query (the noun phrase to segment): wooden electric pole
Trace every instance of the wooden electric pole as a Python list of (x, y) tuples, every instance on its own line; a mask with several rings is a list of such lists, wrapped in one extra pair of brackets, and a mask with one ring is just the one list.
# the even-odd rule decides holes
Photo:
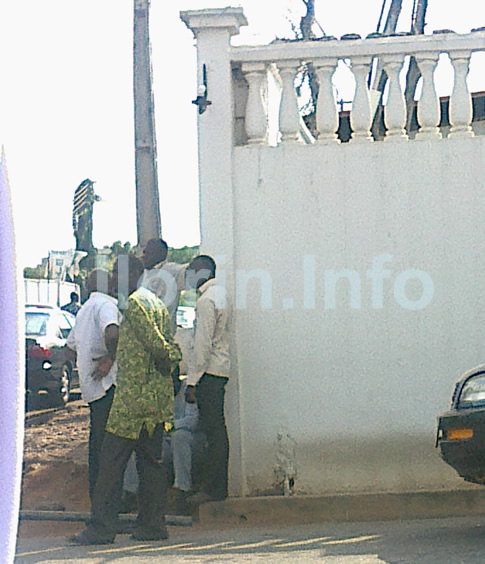
[[(414, 56), (411, 57), (406, 79), (405, 96), (407, 112), (407, 120), (406, 127), (409, 132), (411, 130), (412, 124), (414, 108), (414, 98), (417, 85), (421, 75), (417, 62)], [(426, 22), (426, 14), (428, 6), (428, 0), (414, 0), (411, 28), (411, 32), (413, 35), (424, 34)]]
[[(405, 95), (407, 112), (406, 123), (406, 128), (409, 133), (412, 125), (414, 107), (414, 97), (417, 83), (421, 75), (418, 66), (414, 57), (412, 55), (407, 73), (406, 82)], [(383, 137), (384, 133), (381, 122), (383, 110), (382, 100), (387, 80), (387, 75), (383, 67), (382, 61), (378, 61), (377, 68), (375, 72), (374, 84), (373, 88), (381, 93), (380, 103), (377, 108), (374, 117), (372, 129), (375, 138)], [(413, 0), (413, 10), (410, 34), (423, 34), (426, 23), (426, 15), (428, 4), (428, 0)], [(382, 31), (383, 35), (392, 35), (396, 30), (398, 22), (402, 9), (403, 0), (391, 0), (391, 1), (385, 25)], [(383, 0), (382, 8), (377, 29), (381, 33), (381, 25), (386, 5), (389, 0)]]
[(149, 239), (161, 237), (161, 225), (158, 182), (156, 140), (152, 83), (152, 71), (150, 53), (149, 26), (149, 18), (150, 0), (134, 0), (133, 73), (134, 95), (135, 151), (137, 231), (138, 245), (145, 245)]

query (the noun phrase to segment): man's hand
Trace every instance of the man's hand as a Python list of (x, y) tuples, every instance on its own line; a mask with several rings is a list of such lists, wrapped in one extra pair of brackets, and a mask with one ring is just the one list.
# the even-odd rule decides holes
[(109, 372), (114, 362), (113, 358), (109, 355), (106, 355), (96, 359), (97, 365), (92, 375), (92, 378), (97, 381), (102, 380)]
[(158, 356), (154, 356), (154, 362), (156, 370), (162, 374), (166, 375), (167, 374), (171, 373), (171, 364), (169, 356), (167, 355), (161, 356), (163, 355), (156, 355)]
[(185, 392), (185, 396), (186, 402), (191, 404), (196, 403), (196, 390), (194, 386), (189, 385), (188, 387), (187, 385)]
[(66, 345), (63, 349), (64, 355), (64, 359), (72, 364), (75, 364), (76, 360), (76, 351), (73, 350)]

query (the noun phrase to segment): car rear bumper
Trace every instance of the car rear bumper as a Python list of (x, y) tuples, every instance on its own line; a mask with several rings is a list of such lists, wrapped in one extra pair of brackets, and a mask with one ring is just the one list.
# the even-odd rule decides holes
[(26, 391), (30, 394), (39, 394), (57, 391), (59, 387), (59, 383), (61, 376), (61, 366), (53, 366), (47, 367), (44, 363), (47, 361), (42, 361), (41, 363), (37, 363), (33, 366), (29, 365), (27, 368), (26, 379)]
[(472, 412), (450, 412), (441, 416), (438, 422), (438, 437), (437, 441), (442, 459), (459, 473), (465, 480), (476, 483), (485, 484), (485, 411), (479, 410)]
[(441, 455), (442, 459), (459, 473), (465, 480), (481, 484), (485, 484), (485, 445), (481, 444), (477, 446), (476, 442), (466, 443), (463, 441), (441, 441), (440, 446)]

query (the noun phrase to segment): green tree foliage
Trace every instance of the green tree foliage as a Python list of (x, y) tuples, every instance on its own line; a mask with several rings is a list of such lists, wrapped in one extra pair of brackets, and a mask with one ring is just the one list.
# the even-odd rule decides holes
[[(80, 270), (79, 274), (74, 281), (80, 285), (82, 293), (85, 292), (85, 282), (90, 271), (96, 266), (104, 266), (110, 270), (119, 255), (135, 254), (136, 250), (129, 242), (116, 241), (110, 246), (106, 245), (101, 249), (97, 249), (89, 261), (83, 259), (80, 264)], [(199, 253), (199, 246), (185, 246), (179, 249), (169, 248), (167, 260), (171, 262), (175, 262), (179, 264), (184, 264), (189, 262)], [(28, 267), (24, 268), (24, 278), (30, 278), (41, 279), (45, 278), (45, 266), (41, 264), (34, 267)], [(186, 305), (192, 305), (193, 296), (187, 296), (188, 302)]]
[(23, 273), (24, 278), (31, 279), (44, 279), (45, 277), (45, 266), (43, 265), (38, 265), (35, 267), (25, 267)]
[(199, 246), (191, 246), (193, 247), (184, 246), (184, 247), (177, 249), (169, 247), (169, 251), (167, 259), (170, 262), (174, 262), (179, 264), (183, 264), (188, 263), (199, 253)]
[(121, 241), (116, 241), (110, 246), (105, 246), (103, 250), (110, 250), (113, 259), (120, 255), (133, 254), (135, 251), (134, 247), (131, 246), (130, 242), (125, 242), (123, 245)]
[(197, 296), (197, 292), (194, 288), (189, 290), (185, 290), (181, 292), (180, 302), (180, 306), (184, 306), (195, 307), (196, 303)]

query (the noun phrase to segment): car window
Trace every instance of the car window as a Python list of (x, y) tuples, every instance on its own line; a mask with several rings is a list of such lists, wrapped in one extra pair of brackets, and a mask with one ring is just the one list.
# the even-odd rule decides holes
[(71, 320), (68, 315), (64, 314), (60, 314), (58, 317), (59, 326), (60, 334), (62, 338), (66, 339), (69, 334), (72, 328), (73, 324)]
[(49, 318), (49, 314), (45, 313), (35, 312), (26, 312), (25, 319), (25, 331), (26, 335), (46, 336), (47, 331), (47, 325)]
[(481, 373), (468, 379), (462, 389), (458, 402), (458, 408), (463, 408), (481, 405), (485, 406), (485, 373)]
[(75, 320), (75, 316), (69, 313), (65, 313), (65, 311), (62, 315), (66, 321), (68, 326), (71, 328), (74, 326)]

